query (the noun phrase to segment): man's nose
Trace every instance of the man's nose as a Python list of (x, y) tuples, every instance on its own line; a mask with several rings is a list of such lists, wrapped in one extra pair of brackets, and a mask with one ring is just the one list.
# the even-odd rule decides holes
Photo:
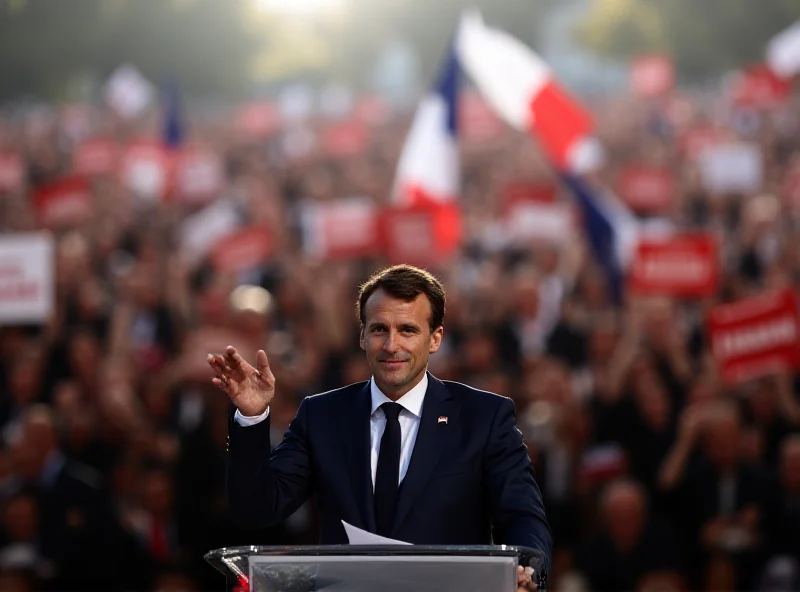
[(395, 353), (399, 348), (399, 342), (397, 332), (393, 330), (388, 330), (383, 346), (384, 351), (391, 353)]

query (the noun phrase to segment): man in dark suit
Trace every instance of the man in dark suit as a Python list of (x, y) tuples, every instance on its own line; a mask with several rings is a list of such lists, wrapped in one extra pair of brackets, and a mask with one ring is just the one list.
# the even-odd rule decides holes
[[(550, 562), (551, 535), (527, 450), (516, 424), (512, 400), (453, 382), (441, 382), (426, 371), (430, 354), (437, 352), (443, 336), (445, 293), (442, 284), (428, 272), (403, 264), (376, 273), (361, 288), (357, 305), (361, 326), (360, 346), (366, 353), (373, 379), (304, 399), (281, 444), (270, 454), (269, 405), (275, 394), (275, 382), (265, 351), (258, 351), (254, 368), (230, 345), (223, 356), (209, 354), (208, 360), (216, 375), (211, 381), (227, 394), (237, 409), (230, 422), (227, 484), (231, 516), (244, 526), (261, 527), (273, 524), (289, 516), (314, 493), (318, 496), (321, 544), (343, 544), (349, 542), (341, 521), (378, 534), (416, 544), (502, 544), (526, 546), (542, 551)], [(521, 573), (521, 585), (528, 585), (529, 573)]]

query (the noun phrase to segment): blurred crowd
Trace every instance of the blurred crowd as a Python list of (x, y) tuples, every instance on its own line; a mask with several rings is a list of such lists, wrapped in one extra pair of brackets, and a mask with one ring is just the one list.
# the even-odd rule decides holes
[[(448, 289), (444, 345), (431, 361), (432, 374), (512, 397), (543, 494), (555, 542), (551, 590), (785, 590), (800, 585), (800, 415), (797, 377), (783, 372), (732, 386), (721, 380), (709, 348), (704, 319), (709, 307), (800, 282), (799, 207), (783, 200), (783, 181), (800, 156), (800, 108), (795, 103), (767, 112), (724, 110), (720, 96), (706, 92), (650, 104), (619, 97), (592, 102), (607, 160), (597, 179), (613, 187), (619, 168), (633, 162), (656, 164), (674, 172), (678, 196), (664, 215), (681, 227), (707, 229), (720, 239), (722, 275), (717, 296), (697, 301), (628, 295), (617, 305), (578, 225), (573, 236), (520, 244), (503, 240), (504, 192), (515, 182), (554, 187), (557, 199), (569, 202), (531, 138), (509, 131), (462, 147), (463, 247), (453, 259), (431, 267)], [(110, 174), (92, 179), (92, 213), (82, 221), (56, 230), (55, 310), (46, 323), (0, 327), (0, 590), (209, 590), (222, 588), (224, 579), (203, 561), (203, 553), (223, 546), (315, 543), (314, 504), (307, 504), (281, 526), (263, 531), (238, 531), (227, 517), (224, 480), (229, 402), (211, 383), (205, 355), (232, 343), (250, 360), (258, 348), (266, 349), (279, 387), (270, 415), (276, 444), (305, 396), (369, 378), (353, 308), (358, 284), (385, 262), (379, 256), (329, 262), (307, 251), (302, 234), (303, 204), (359, 195), (385, 204), (411, 115), (399, 113), (370, 128), (368, 145), (358, 153), (335, 157), (312, 148), (287, 155), (290, 136), (281, 132), (255, 141), (240, 138), (226, 117), (187, 117), (190, 140), (205, 143), (223, 158), (225, 186), (217, 199), (233, 204), (240, 219), (268, 230), (273, 254), (253, 268), (230, 273), (184, 251), (180, 225), (199, 207), (168, 201), (142, 201)], [(32, 129), (21, 114), (4, 116), (0, 148), (23, 155), (26, 185), (0, 198), (0, 232), (36, 231), (40, 226), (31, 196), (37, 186), (69, 172), (76, 138), (64, 131), (56, 117)], [(758, 192), (722, 196), (704, 188), (681, 140), (686, 130), (700, 126), (759, 145), (766, 175)], [(158, 117), (124, 121), (100, 110), (93, 130), (122, 143), (135, 137), (160, 135)], [(316, 121), (302, 128), (313, 137)]]

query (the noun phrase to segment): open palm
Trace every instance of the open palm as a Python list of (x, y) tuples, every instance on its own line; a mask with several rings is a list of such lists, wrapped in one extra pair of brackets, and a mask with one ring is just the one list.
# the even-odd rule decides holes
[(207, 355), (207, 361), (215, 373), (212, 383), (225, 393), (244, 416), (256, 416), (265, 412), (275, 394), (275, 378), (271, 371), (266, 353), (262, 350), (257, 351), (255, 367), (245, 361), (233, 346), (227, 346), (224, 355)]

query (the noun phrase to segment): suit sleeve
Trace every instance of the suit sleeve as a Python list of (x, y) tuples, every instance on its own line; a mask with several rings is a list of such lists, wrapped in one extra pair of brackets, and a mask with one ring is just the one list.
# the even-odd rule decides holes
[(270, 455), (270, 417), (255, 425), (244, 427), (235, 422), (232, 414), (229, 423), (229, 444), (226, 481), (229, 508), (233, 521), (243, 528), (259, 528), (274, 525), (290, 515), (310, 497), (313, 488), (311, 451), (308, 439), (308, 400), (303, 400), (280, 445)]
[(514, 406), (510, 399), (503, 399), (494, 417), (487, 447), (485, 464), (487, 475), (488, 497), (491, 508), (494, 543), (529, 547), (544, 552), (549, 571), (552, 540), (550, 529), (547, 522), (541, 493), (534, 478), (533, 469), (521, 432), (516, 428)]

